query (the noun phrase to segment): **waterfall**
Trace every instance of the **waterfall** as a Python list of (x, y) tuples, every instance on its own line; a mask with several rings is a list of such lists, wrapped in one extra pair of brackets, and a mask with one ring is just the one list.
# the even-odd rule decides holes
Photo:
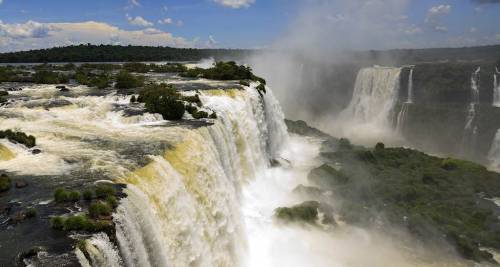
[(123, 265), (121, 258), (113, 244), (109, 239), (107, 235), (103, 233), (98, 233), (93, 236), (89, 239), (84, 241), (85, 250), (89, 256), (88, 260), (78, 247), (75, 252), (82, 266), (88, 266), (111, 267), (119, 267)]
[(475, 123), (477, 105), (479, 104), (479, 93), (480, 75), (481, 67), (479, 67), (471, 74), (471, 101), (468, 107), (462, 142), (462, 155), (469, 156), (473, 154), (476, 146), (477, 137), (477, 133), (478, 129)]
[(121, 201), (114, 218), (117, 228), (117, 237), (125, 266), (237, 266), (244, 254), (246, 241), (240, 211), (241, 185), (247, 181), (252, 180), (259, 171), (266, 168), (270, 158), (277, 155), (287, 138), (286, 128), (281, 110), (271, 91), (261, 97), (252, 85), (244, 90), (210, 90), (202, 91), (200, 97), (204, 106), (217, 112), (218, 118), (211, 126), (185, 130), (180, 141), (160, 156), (152, 156), (149, 164), (120, 179), (127, 186), (125, 190), (127, 197)]
[(356, 79), (352, 97), (348, 106), (340, 114), (337, 119), (336, 126), (337, 136), (346, 136), (359, 143), (369, 145), (381, 141), (389, 141), (385, 138), (393, 139), (395, 133), (393, 122), (395, 116), (393, 112), (394, 107), (397, 102), (400, 83), (400, 78), (401, 68), (385, 67), (376, 66), (374, 67), (364, 68), (359, 71)]
[(500, 76), (499, 77), (500, 72), (498, 69), (498, 67), (495, 67), (495, 72), (493, 75), (494, 80), (493, 89), (494, 95), (493, 102), (493, 106), (500, 107), (500, 84), (499, 80), (498, 80)]
[(492, 169), (497, 171), (500, 170), (500, 130), (498, 130), (493, 141), (489, 152), (488, 155), (489, 164)]
[(403, 128), (407, 120), (409, 106), (413, 103), (414, 99), (413, 84), (413, 75), (414, 67), (413, 65), (410, 69), (408, 80), (408, 88), (407, 101), (403, 103), (402, 104), (400, 112), (398, 113), (396, 126), (396, 130), (399, 134), (403, 134)]

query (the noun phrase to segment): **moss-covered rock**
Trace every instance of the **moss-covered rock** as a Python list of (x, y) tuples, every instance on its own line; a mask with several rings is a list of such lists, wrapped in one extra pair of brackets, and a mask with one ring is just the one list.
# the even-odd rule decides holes
[(308, 178), (309, 182), (324, 188), (334, 188), (338, 186), (346, 184), (349, 180), (348, 176), (343, 172), (336, 169), (327, 164), (323, 164), (323, 165), (310, 171)]
[(302, 223), (315, 224), (318, 220), (318, 210), (320, 206), (320, 203), (315, 201), (310, 201), (291, 207), (280, 207), (275, 210), (275, 216), (279, 221), (288, 223), (291, 222), (297, 222)]
[(8, 175), (4, 174), (1, 174), (0, 177), (0, 192), (4, 192), (8, 191), (12, 187), (12, 183), (11, 179)]
[(145, 87), (140, 93), (138, 100), (140, 102), (145, 103), (145, 106), (148, 112), (161, 114), (164, 119), (169, 120), (181, 120), (185, 112), (186, 108), (184, 104), (181, 100), (181, 96), (172, 85), (163, 84), (152, 84)]

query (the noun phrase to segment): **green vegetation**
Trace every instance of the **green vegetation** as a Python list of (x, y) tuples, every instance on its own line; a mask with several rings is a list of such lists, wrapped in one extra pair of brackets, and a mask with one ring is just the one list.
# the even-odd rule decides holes
[(5, 192), (9, 190), (12, 186), (12, 182), (9, 176), (5, 174), (1, 174), (0, 177), (0, 192)]
[[(185, 77), (198, 78), (198, 77), (215, 80), (251, 80), (260, 82), (261, 86), (266, 84), (265, 80), (261, 78), (254, 75), (251, 68), (243, 65), (238, 65), (233, 60), (228, 62), (217, 62), (213, 67), (208, 69), (196, 68), (190, 69), (180, 75)], [(265, 86), (264, 89), (265, 92)]]
[(95, 87), (102, 89), (108, 88), (111, 82), (111, 78), (110, 75), (104, 72), (105, 73), (98, 74), (94, 74), (90, 71), (86, 69), (82, 68), (80, 70), (75, 73), (74, 78), (79, 84)]
[(13, 52), (0, 54), (0, 63), (41, 62), (110, 62), (155, 61), (197, 61), (206, 58), (213, 57), (217, 58), (226, 57), (242, 57), (249, 54), (250, 50), (211, 49), (200, 49), (180, 48), (162, 47), (140, 46), (90, 45), (86, 44), (63, 47), (58, 47), (47, 49), (34, 50), (18, 52)]
[(54, 199), (56, 203), (63, 203), (68, 201), (69, 199), (69, 192), (68, 192), (63, 188), (57, 188), (54, 192)]
[(308, 180), (312, 183), (318, 185), (322, 187), (331, 188), (337, 186), (346, 184), (349, 180), (346, 174), (341, 171), (337, 170), (329, 165), (325, 164), (319, 167), (312, 170), (311, 171), (308, 176)]
[(68, 193), (67, 194), (68, 200), (71, 202), (78, 202), (80, 200), (81, 196), (79, 192), (77, 191), (72, 191)]
[(82, 196), (83, 194), (83, 199), (87, 201), (88, 201), (92, 200), (93, 194), (92, 190), (88, 189), (86, 189), (85, 191), (84, 189)]
[(113, 196), (117, 193), (116, 192), (115, 188), (109, 185), (101, 184), (96, 187), (95, 192), (96, 197), (99, 198), (104, 199), (109, 196)]
[(111, 195), (107, 196), (105, 200), (107, 204), (113, 208), (116, 208), (118, 205), (118, 201), (116, 197)]
[(28, 208), (25, 213), (26, 218), (33, 218), (37, 217), (37, 212), (35, 208)]
[(54, 216), (56, 217), (52, 217), (50, 221), (51, 226), (53, 229), (62, 230), (64, 226), (64, 218), (59, 216)]
[(54, 84), (67, 83), (69, 80), (67, 76), (50, 71), (42, 70), (36, 72), (33, 76), (33, 80), (35, 83), (42, 84)]
[(152, 84), (147, 86), (141, 91), (137, 101), (144, 103), (147, 111), (153, 113), (157, 113), (161, 114), (164, 119), (169, 120), (180, 120), (183, 116), (185, 112), (186, 108), (184, 104), (181, 100), (181, 96), (175, 89), (172, 85), (161, 83), (163, 84)]
[[(411, 233), (425, 242), (431, 236), (444, 239), (454, 245), (459, 253), (465, 258), (478, 261), (491, 260), (491, 254), (479, 250), (479, 246), (500, 249), (500, 221), (494, 212), (493, 204), (485, 198), (500, 197), (500, 174), (491, 172), (482, 166), (471, 162), (453, 159), (441, 159), (413, 150), (401, 148), (386, 148), (381, 143), (371, 150), (350, 145), (348, 149), (325, 152), (321, 154), (325, 162), (331, 164), (340, 164), (342, 170), (337, 170), (326, 164), (310, 172), (309, 181), (323, 190), (333, 191), (333, 195), (341, 199), (342, 206), (338, 212), (343, 220), (353, 224), (369, 225), (383, 213), (389, 225), (396, 225), (407, 228)], [(430, 228), (443, 233), (443, 235), (435, 235)], [(346, 147), (347, 138), (344, 145), (337, 144), (328, 146)]]
[(144, 85), (144, 77), (140, 76), (135, 76), (131, 74), (126, 71), (121, 71), (117, 74), (116, 79), (116, 81), (115, 88), (120, 89), (127, 89), (140, 87)]
[(315, 201), (310, 201), (291, 207), (280, 207), (275, 210), (275, 217), (283, 222), (299, 222), (304, 223), (315, 224), (318, 219), (318, 210), (320, 206), (320, 203)]
[(33, 135), (28, 135), (22, 132), (15, 132), (9, 129), (10, 130), (0, 131), (0, 139), (5, 138), (14, 143), (18, 143), (24, 145), (29, 148), (36, 146), (36, 139)]
[(110, 216), (112, 212), (112, 208), (109, 204), (105, 202), (99, 201), (100, 202), (93, 203), (90, 205), (89, 210), (89, 214), (91, 218), (97, 219), (101, 216)]

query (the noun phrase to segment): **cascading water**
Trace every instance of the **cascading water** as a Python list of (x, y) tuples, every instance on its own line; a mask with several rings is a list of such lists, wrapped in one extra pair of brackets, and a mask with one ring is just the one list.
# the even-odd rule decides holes
[(401, 68), (383, 67), (376, 66), (374, 67), (360, 69), (356, 79), (353, 95), (349, 105), (339, 116), (339, 121), (342, 125), (339, 136), (348, 136), (359, 142), (364, 142), (363, 137), (357, 138), (358, 134), (368, 131), (370, 131), (372, 137), (376, 136), (376, 139), (383, 138), (393, 133), (393, 110), (398, 98)]
[(403, 128), (407, 120), (408, 112), (408, 110), (411, 104), (413, 104), (413, 99), (414, 95), (413, 90), (413, 74), (414, 68), (413, 65), (410, 69), (408, 80), (408, 92), (407, 101), (402, 104), (400, 112), (398, 113), (396, 127), (396, 131), (400, 134), (404, 133), (403, 132)]
[(493, 87), (494, 96), (493, 101), (493, 106), (500, 107), (500, 81), (499, 83), (500, 76), (500, 72), (498, 69), (498, 67), (495, 67), (495, 72), (493, 75), (494, 80)]
[(474, 151), (476, 147), (477, 139), (477, 133), (478, 129), (475, 121), (477, 105), (479, 104), (479, 93), (480, 75), (481, 67), (479, 67), (471, 74), (471, 101), (468, 108), (467, 113), (463, 136), (462, 143), (462, 154), (466, 156), (473, 156)]
[(286, 128), (280, 108), (269, 90), (262, 98), (253, 87), (246, 90), (209, 90), (201, 92), (201, 100), (205, 106), (217, 112), (218, 118), (212, 126), (203, 127), (187, 131), (180, 142), (162, 156), (153, 156), (150, 164), (119, 180), (129, 185), (125, 191), (128, 197), (123, 200), (114, 217), (117, 228), (117, 236), (126, 266), (237, 266), (243, 257), (246, 241), (240, 208), (241, 186), (245, 181), (253, 180), (256, 175), (267, 167), (270, 157), (277, 156), (287, 138)]

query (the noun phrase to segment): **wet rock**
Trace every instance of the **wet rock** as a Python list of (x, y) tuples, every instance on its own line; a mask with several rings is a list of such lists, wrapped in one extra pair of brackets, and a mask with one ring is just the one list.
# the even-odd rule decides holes
[(26, 215), (22, 212), (18, 212), (14, 214), (10, 219), (10, 223), (15, 224), (19, 223), (26, 219)]
[(65, 106), (72, 105), (72, 102), (64, 99), (55, 99), (51, 100), (43, 106), (46, 108), (52, 108), (61, 107)]
[(43, 152), (39, 149), (34, 149), (30, 152), (34, 155), (36, 155), (41, 153)]
[(19, 189), (24, 188), (28, 186), (28, 183), (24, 181), (18, 181), (15, 183), (15, 187)]
[(68, 92), (70, 91), (66, 86), (60, 85), (62, 86), (56, 86), (56, 89), (59, 89), (60, 92)]
[(39, 252), (46, 251), (46, 248), (39, 246), (35, 246), (26, 251), (19, 253), (17, 257), (17, 262), (18, 266), (25, 266), (25, 265), (24, 261), (35, 257), (37, 256)]
[(270, 166), (274, 168), (274, 167), (278, 167), (282, 165), (281, 164), (277, 159), (270, 159)]

